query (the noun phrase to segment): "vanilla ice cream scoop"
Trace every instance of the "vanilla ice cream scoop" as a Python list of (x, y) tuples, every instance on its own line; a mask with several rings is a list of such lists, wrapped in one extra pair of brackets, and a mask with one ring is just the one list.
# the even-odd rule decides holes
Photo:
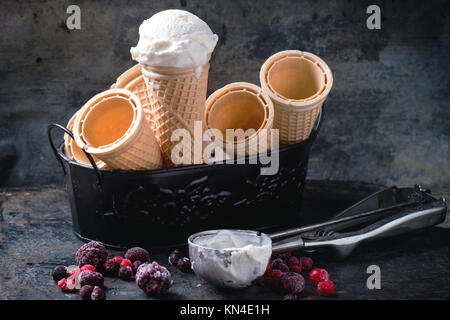
[(167, 67), (184, 68), (193, 67), (201, 73), (202, 66), (208, 62), (208, 56), (214, 49), (218, 40), (218, 36), (212, 32), (208, 25), (202, 20), (193, 14), (183, 10), (172, 9), (159, 12), (143, 22), (139, 29), (139, 41), (136, 47), (132, 47), (130, 51), (133, 59), (142, 65)]
[(266, 234), (248, 230), (209, 230), (192, 235), (188, 240), (189, 246), (189, 254), (192, 264), (192, 268), (196, 274), (212, 284), (222, 287), (227, 287), (240, 288), (249, 286), (254, 280), (263, 275), (269, 262), (272, 252), (272, 241)]

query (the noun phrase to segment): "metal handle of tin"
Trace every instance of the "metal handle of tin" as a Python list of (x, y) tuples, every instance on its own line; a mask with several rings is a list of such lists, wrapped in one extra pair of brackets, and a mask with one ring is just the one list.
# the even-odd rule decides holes
[[(48, 126), (48, 137), (50, 145), (55, 156), (61, 165), (63, 170), (64, 174), (66, 174), (66, 170), (61, 157), (58, 152), (57, 147), (56, 148), (53, 138), (52, 131), (55, 127), (63, 131), (67, 134), (73, 139), (74, 139), (73, 133), (65, 127), (61, 125), (56, 123), (53, 123)], [(84, 153), (88, 159), (95, 171), (98, 179), (99, 185), (101, 185), (101, 175), (95, 162), (90, 154), (83, 149), (81, 149)]]

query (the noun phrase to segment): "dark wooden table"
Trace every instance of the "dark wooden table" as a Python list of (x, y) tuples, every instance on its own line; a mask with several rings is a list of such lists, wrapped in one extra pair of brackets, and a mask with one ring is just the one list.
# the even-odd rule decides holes
[[(15, 189), (0, 189), (0, 299), (79, 299), (79, 294), (64, 294), (51, 279), (51, 272), (56, 265), (73, 265), (75, 252), (83, 244), (72, 232), (71, 219), (66, 192), (62, 186), (48, 186), (37, 188)], [(327, 268), (338, 289), (332, 299), (450, 299), (450, 224), (448, 219), (439, 226), (414, 233), (362, 245), (347, 259), (339, 261), (324, 254), (311, 254), (316, 266)], [(353, 182), (309, 181), (304, 196), (304, 212), (307, 222), (317, 221), (333, 215), (365, 196), (383, 187)], [(241, 290), (223, 290), (212, 287), (193, 274), (184, 274), (169, 265), (174, 281), (169, 294), (163, 298), (172, 299), (282, 299), (283, 295), (271, 289), (254, 286)], [(132, 282), (125, 282), (119, 279), (106, 278), (107, 299), (150, 299)], [(381, 270), (381, 290), (367, 290), (366, 282), (369, 275), (366, 271), (369, 265), (378, 265)], [(169, 250), (151, 251), (152, 259), (166, 265)], [(306, 288), (298, 298), (302, 299), (322, 299), (308, 283)], [(433, 195), (450, 197), (450, 189), (433, 191)], [(124, 252), (109, 251), (113, 256)]]

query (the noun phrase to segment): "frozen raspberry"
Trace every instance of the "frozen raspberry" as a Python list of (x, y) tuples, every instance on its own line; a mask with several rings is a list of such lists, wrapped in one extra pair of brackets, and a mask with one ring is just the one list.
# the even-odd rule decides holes
[(75, 291), (76, 288), (75, 281), (70, 279), (70, 280), (64, 278), (58, 281), (58, 285), (61, 289), (62, 291), (67, 292), (71, 292)]
[(131, 280), (133, 275), (133, 270), (131, 267), (127, 266), (124, 266), (119, 269), (119, 273), (118, 274), (121, 279), (127, 281)]
[(103, 287), (104, 283), (104, 278), (102, 274), (98, 272), (95, 272), (88, 270), (81, 272), (79, 276), (80, 285), (82, 286), (87, 285)]
[(85, 285), (81, 287), (80, 291), (80, 295), (83, 300), (91, 300), (91, 296), (93, 289), (93, 287), (89, 285)]
[(169, 256), (168, 260), (169, 262), (172, 266), (177, 266), (178, 260), (182, 258), (182, 256), (181, 252), (177, 249), (175, 249)]
[(104, 263), (107, 259), (108, 254), (105, 247), (99, 242), (92, 241), (86, 244), (79, 248), (76, 254), (76, 262), (79, 267), (89, 264), (93, 266), (98, 270), (102, 267)]
[(270, 274), (269, 275), (266, 279), (266, 282), (271, 285), (276, 287), (279, 286), (281, 277), (283, 274), (283, 272), (275, 269), (276, 270), (271, 270)]
[(332, 281), (328, 280), (326, 280), (321, 282), (320, 282), (317, 287), (317, 289), (320, 295), (325, 296), (332, 296), (335, 291), (335, 285)]
[(53, 280), (56, 282), (59, 282), (61, 279), (66, 278), (68, 277), (67, 268), (64, 266), (56, 266), (52, 273)]
[(155, 262), (150, 263), (145, 263), (139, 266), (136, 275), (136, 283), (146, 294), (151, 295), (155, 295), (157, 296), (166, 293), (172, 283), (171, 275), (169, 271), (164, 267)]
[(288, 266), (291, 270), (292, 272), (292, 268), (295, 267), (300, 266), (301, 268), (301, 264), (299, 260), (295, 257), (290, 257), (292, 258), (289, 258), (288, 262)]
[(180, 259), (179, 259), (177, 263), (177, 268), (184, 273), (188, 273), (192, 270), (191, 267), (191, 263), (189, 258), (185, 257), (184, 257)]
[(120, 262), (120, 267), (128, 266), (132, 268), (133, 266), (132, 262), (128, 259), (123, 259), (121, 263)]
[(293, 272), (300, 274), (302, 271), (302, 267), (299, 263), (299, 265), (295, 265), (290, 268), (290, 271)]
[(311, 258), (307, 257), (302, 257), (300, 260), (301, 265), (303, 270), (307, 271), (311, 270), (313, 266), (313, 262)]
[(264, 276), (269, 276), (271, 271), (272, 271), (273, 260), (271, 260), (266, 268), (265, 273), (264, 271)]
[(272, 270), (279, 270), (283, 272), (288, 272), (290, 271), (289, 268), (283, 259), (279, 258), (278, 258), (274, 260), (273, 261), (272, 266)]
[(115, 256), (114, 259), (119, 262), (120, 265), (121, 261), (122, 263), (123, 257), (119, 256)]
[(139, 261), (146, 262), (150, 259), (150, 256), (148, 251), (140, 247), (133, 247), (128, 250), (125, 255), (125, 258), (131, 261), (132, 262), (139, 260)]
[(283, 300), (297, 300), (297, 295), (293, 294), (286, 294), (283, 298)]
[(102, 269), (105, 276), (113, 277), (117, 277), (119, 269), (120, 269), (120, 264), (117, 260), (113, 258), (114, 259), (108, 259), (104, 264)]
[(101, 287), (97, 286), (95, 286), (92, 292), (91, 296), (91, 300), (106, 300), (106, 295), (104, 291)]
[(147, 250), (144, 249), (139, 247), (136, 247), (128, 249), (127, 253), (125, 253), (125, 259), (127, 259), (131, 261), (132, 262), (134, 262), (138, 260), (141, 261), (146, 262), (150, 259), (150, 255)]
[(143, 262), (142, 262), (138, 260), (134, 262), (133, 263), (133, 271), (136, 272), (138, 268)]
[(329, 274), (326, 270), (319, 268), (314, 268), (309, 274), (309, 279), (312, 284), (312, 285), (317, 286), (319, 282), (321, 282), (329, 279)]
[(286, 272), (281, 276), (280, 281), (281, 284), (283, 288), (286, 293), (294, 294), (299, 293), (304, 290), (305, 286), (305, 281), (302, 275), (292, 272)]
[(83, 266), (80, 269), (80, 271), (90, 270), (91, 271), (96, 272), (96, 268), (93, 266), (88, 264)]

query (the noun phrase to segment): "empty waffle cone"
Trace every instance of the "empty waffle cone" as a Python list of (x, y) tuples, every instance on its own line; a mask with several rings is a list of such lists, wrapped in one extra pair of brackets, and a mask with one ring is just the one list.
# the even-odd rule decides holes
[[(75, 142), (68, 134), (64, 134), (64, 151), (67, 157), (72, 160), (82, 164), (91, 165), (87, 157), (82, 150), (78, 146)], [(92, 156), (93, 160), (95, 161), (98, 168), (102, 168), (111, 169), (108, 165), (94, 156)], [(73, 127), (74, 123), (79, 111), (77, 111), (68, 122), (67, 127), (68, 130), (73, 131)]]
[(288, 50), (277, 53), (266, 60), (260, 71), (260, 80), (262, 89), (267, 93), (273, 102), (275, 114), (274, 121), (274, 128), (279, 129), (280, 145), (284, 146), (306, 140), (309, 136), (322, 106), (331, 89), (333, 81), (332, 72), (326, 63), (316, 55), (307, 52), (303, 52), (295, 50)]
[[(210, 95), (207, 100), (204, 118), (205, 125), (207, 129), (216, 129), (220, 131), (221, 135), (212, 139), (217, 146), (225, 151), (229, 156), (232, 151), (232, 156), (241, 156), (266, 152), (270, 147), (269, 141), (270, 131), (273, 125), (274, 115), (274, 110), (272, 102), (267, 94), (263, 92), (261, 88), (253, 84), (244, 82), (237, 82), (229, 84)], [(240, 136), (227, 135), (227, 129), (240, 130)], [(212, 133), (208, 130), (208, 136)]]
[(151, 112), (147, 89), (144, 78), (142, 74), (142, 69), (141, 65), (137, 64), (131, 68), (126, 71), (121, 75), (117, 78), (116, 83), (111, 86), (111, 88), (119, 88), (126, 89), (134, 93), (139, 99), (141, 103), (146, 119), (150, 126), (153, 131), (154, 129), (153, 118)]
[(101, 160), (114, 169), (131, 170), (157, 169), (162, 167), (161, 151), (151, 130), (146, 120), (138, 97), (128, 90), (122, 89), (111, 89), (96, 95), (83, 106), (75, 120), (73, 133), (78, 146)]
[[(194, 145), (200, 145), (201, 147), (201, 142), (194, 144), (194, 123), (198, 121), (202, 122), (204, 114), (207, 87), (209, 66), (209, 61), (201, 69), (201, 75), (197, 73), (195, 68), (183, 68), (142, 66), (142, 72), (146, 82), (150, 103), (150, 107), (153, 118), (153, 127), (156, 138), (161, 148), (166, 166), (180, 165), (185, 164), (202, 163), (201, 149), (198, 156), (194, 158)], [(172, 133), (177, 129), (186, 129), (185, 133), (181, 134), (180, 141), (171, 141)], [(190, 152), (186, 155), (179, 151), (184, 149)]]

